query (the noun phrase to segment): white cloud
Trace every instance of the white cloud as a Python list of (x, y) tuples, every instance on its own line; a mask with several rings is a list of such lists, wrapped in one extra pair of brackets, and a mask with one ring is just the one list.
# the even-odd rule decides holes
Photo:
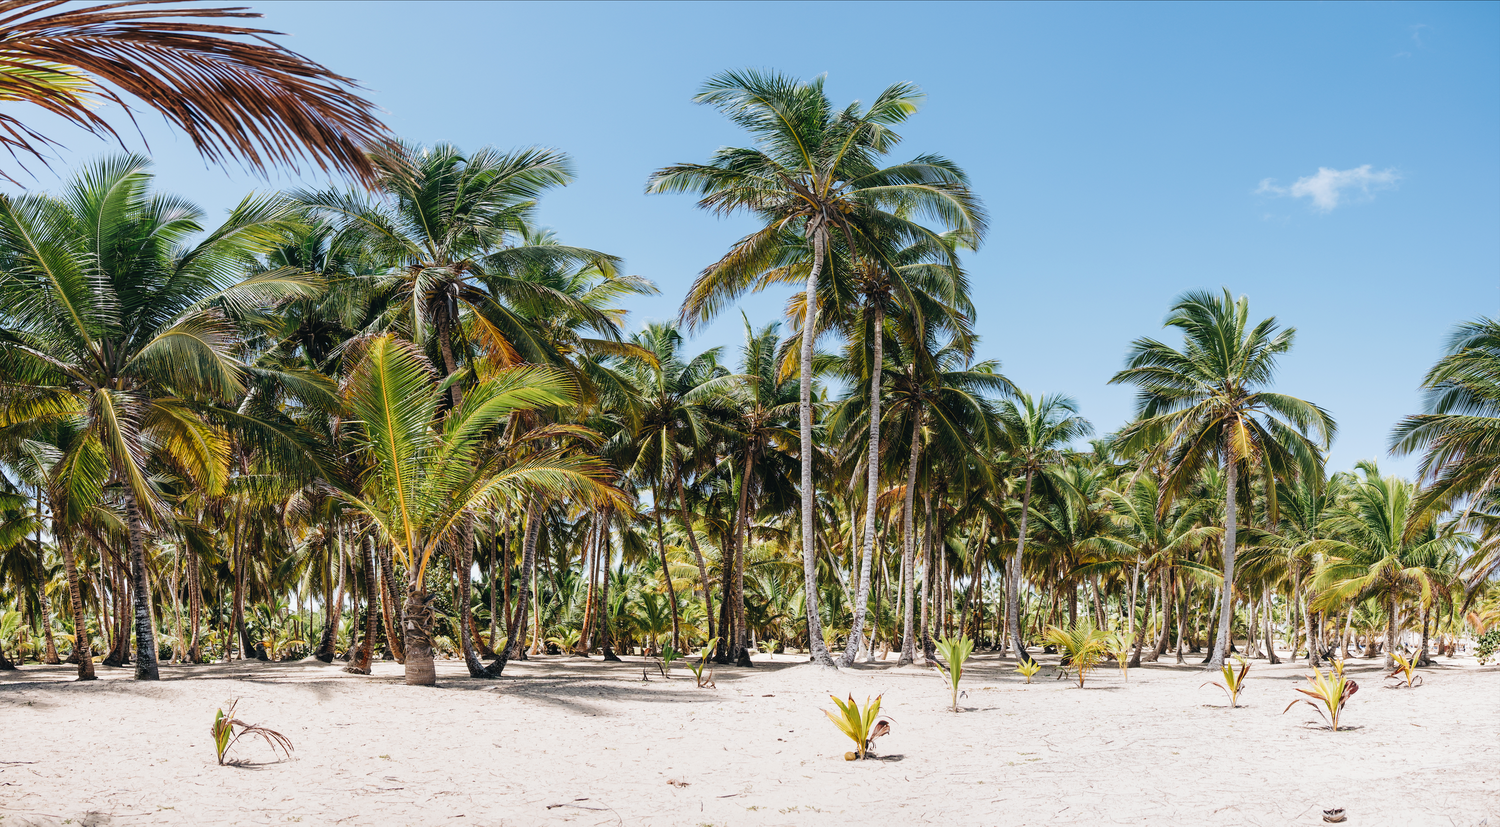
[(1394, 186), (1401, 176), (1393, 169), (1374, 171), (1369, 164), (1343, 171), (1321, 167), (1316, 174), (1300, 178), (1289, 187), (1282, 187), (1275, 184), (1274, 179), (1263, 179), (1255, 193), (1300, 198), (1305, 197), (1310, 198), (1314, 207), (1322, 212), (1330, 212), (1339, 205), (1346, 192), (1357, 190), (1360, 194), (1367, 195), (1373, 190)]

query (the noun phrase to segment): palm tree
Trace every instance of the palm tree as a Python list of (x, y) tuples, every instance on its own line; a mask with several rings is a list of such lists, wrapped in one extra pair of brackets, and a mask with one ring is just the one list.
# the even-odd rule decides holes
[(827, 259), (833, 234), (838, 234), (854, 258), (880, 261), (880, 248), (937, 236), (910, 217), (921, 213), (978, 240), (984, 229), (984, 213), (959, 167), (940, 157), (927, 155), (883, 169), (877, 163), (900, 139), (891, 128), (915, 112), (921, 93), (905, 82), (888, 87), (867, 110), (856, 103), (836, 111), (824, 91), (822, 77), (806, 84), (777, 74), (733, 70), (710, 77), (694, 100), (714, 106), (756, 138), (757, 148), (722, 148), (709, 164), (681, 164), (658, 170), (648, 183), (648, 192), (696, 192), (703, 196), (698, 206), (720, 214), (752, 212), (764, 226), (735, 244), (728, 254), (699, 274), (684, 303), (680, 319), (691, 327), (706, 320), (739, 295), (774, 280), (784, 280), (796, 270), (783, 267), (788, 258), (811, 256), (805, 295), (811, 298), (803, 323), (800, 362), (800, 399), (802, 479), (802, 547), (810, 645), (814, 659), (825, 666), (834, 663), (822, 640), (817, 598), (814, 512), (812, 366), (818, 318), (819, 278)]
[(701, 594), (712, 638), (713, 611), (706, 566), (688, 510), (686, 494), (682, 484), (684, 469), (694, 451), (707, 444), (719, 412), (717, 390), (730, 375), (718, 362), (719, 350), (715, 348), (689, 358), (683, 352), (682, 334), (672, 325), (654, 322), (632, 338), (632, 343), (651, 359), (628, 359), (628, 371), (638, 394), (639, 420), (631, 450), (635, 457), (627, 473), (651, 485), (659, 551), (674, 621), (672, 646), (682, 652), (678, 624), (679, 608), (668, 567), (662, 522), (669, 501), (676, 496), (683, 527), (699, 568)]
[(1500, 321), (1483, 318), (1459, 325), (1449, 340), (1448, 352), (1426, 375), (1422, 386), (1427, 390), (1426, 413), (1407, 417), (1393, 430), (1391, 451), (1398, 456), (1420, 451), (1423, 455), (1419, 473), (1430, 485), (1421, 496), (1420, 507), (1448, 507), (1467, 498), (1469, 511), (1491, 511), (1500, 506)]
[(1393, 476), (1382, 477), (1375, 463), (1367, 461), (1358, 464), (1359, 479), (1349, 488), (1348, 497), (1327, 521), (1327, 528), (1337, 538), (1314, 541), (1314, 550), (1328, 555), (1313, 580), (1319, 594), (1313, 604), (1325, 610), (1350, 600), (1381, 599), (1386, 611), (1385, 667), (1393, 668), (1399, 609), (1404, 598), (1418, 596), (1424, 613), (1430, 607), (1434, 591), (1446, 584), (1443, 570), (1456, 545), (1451, 525), (1439, 528), (1432, 513), (1418, 511), (1418, 489), (1414, 484)]
[[(362, 442), (374, 465), (363, 490), (342, 492), (345, 498), (377, 524), (408, 570), (404, 618), (406, 684), (436, 685), (430, 634), (431, 611), (425, 588), (427, 566), (439, 548), (463, 542), (476, 512), (497, 507), (505, 498), (570, 496), (587, 500), (609, 496), (605, 470), (595, 459), (558, 448), (513, 462), (488, 447), (495, 432), (512, 412), (548, 405), (568, 405), (574, 391), (563, 377), (546, 368), (523, 367), (504, 370), (472, 387), (461, 405), (439, 420), (438, 413), (446, 395), (431, 367), (410, 344), (388, 335), (370, 340), (366, 354), (348, 383), (348, 405), (360, 423)], [(536, 531), (533, 518), (527, 532)]]
[(125, 155), (87, 166), (59, 197), (32, 195), (0, 201), (0, 381), (9, 391), (8, 419), (45, 418), (75, 420), (88, 437), (75, 442), (77, 458), (63, 457), (64, 467), (77, 469), (85, 456), (104, 458), (92, 471), (117, 481), (128, 527), (137, 650), (136, 678), (158, 678), (145, 555), (146, 536), (168, 513), (150, 469), (152, 446), (171, 457), (173, 468), (210, 490), (222, 489), (227, 475), (225, 426), (255, 428), (274, 438), (266, 422), (231, 408), (251, 376), (235, 355), (243, 314), (281, 296), (310, 293), (315, 283), (296, 274), (278, 270), (238, 280), (238, 265), (267, 248), (288, 225), (291, 214), (280, 199), (248, 197), (224, 223), (192, 247), (185, 240), (200, 229), (201, 212), (181, 199), (150, 193), (149, 161)]
[(1139, 386), (1136, 420), (1120, 432), (1117, 440), (1122, 451), (1147, 451), (1151, 462), (1164, 461), (1167, 469), (1160, 485), (1163, 507), (1185, 490), (1207, 464), (1220, 462), (1226, 479), (1223, 555), (1223, 580), (1217, 641), (1209, 663), (1222, 664), (1227, 652), (1233, 604), (1239, 473), (1260, 471), (1268, 480), (1292, 478), (1300, 469), (1321, 469), (1320, 447), (1327, 447), (1337, 428), (1332, 416), (1312, 402), (1262, 389), (1273, 379), (1277, 358), (1291, 349), (1296, 330), (1280, 330), (1273, 316), (1251, 326), (1247, 297), (1234, 300), (1227, 289), (1219, 296), (1203, 291), (1186, 293), (1175, 302), (1164, 325), (1181, 329), (1185, 338), (1181, 351), (1149, 337), (1135, 340), (1125, 369), (1110, 379), (1111, 384), (1129, 383)]
[(1002, 402), (999, 407), (1000, 445), (1008, 457), (1013, 472), (1022, 478), (1023, 485), (1017, 541), (1007, 580), (1007, 623), (1011, 631), (1011, 644), (1019, 661), (1031, 660), (1020, 635), (1019, 588), (1027, 538), (1033, 488), (1038, 478), (1042, 477), (1069, 444), (1092, 433), (1092, 425), (1077, 414), (1077, 403), (1070, 398), (1060, 395), (1045, 395), (1039, 398), (1018, 391), (1013, 399)]
[[(373, 171), (363, 148), (387, 134), (373, 113), (374, 106), (355, 93), (355, 82), (266, 39), (280, 34), (266, 29), (227, 25), (217, 21), (262, 17), (242, 8), (162, 7), (159, 0), (138, 0), (57, 8), (51, 0), (13, 0), (0, 7), (0, 98), (33, 104), (97, 135), (119, 138), (114, 128), (98, 111), (100, 100), (118, 104), (133, 118), (124, 94), (152, 108), (185, 133), (210, 162), (236, 157), (258, 171), (278, 162), (297, 166), (299, 159), (310, 159), (319, 169), (345, 171), (369, 181)], [(0, 113), (0, 146), (45, 160), (45, 148), (55, 143), (13, 115)]]

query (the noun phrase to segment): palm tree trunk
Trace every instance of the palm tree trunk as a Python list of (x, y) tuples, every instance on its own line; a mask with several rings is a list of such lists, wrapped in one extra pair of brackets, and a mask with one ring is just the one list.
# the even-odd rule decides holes
[(144, 548), (145, 530), (135, 492), (127, 485), (123, 488), (128, 524), (131, 575), (134, 595), (133, 603), (136, 640), (136, 655), (135, 680), (159, 680), (159, 674), (154, 626)]
[(379, 558), (381, 590), (382, 617), (388, 645), (395, 660), (402, 665), (405, 661), (404, 639), (396, 622), (397, 608), (400, 604), (397, 598), (394, 565), (389, 545), (381, 545), (379, 549)]
[(531, 583), (536, 561), (536, 551), (542, 514), (541, 502), (534, 497), (528, 506), (526, 517), (526, 530), (523, 542), (520, 586), (516, 594), (516, 616), (510, 626), (505, 647), (501, 652), (499, 658), (487, 668), (493, 677), (499, 677), (509, 659), (521, 657), (521, 638), (527, 616), (528, 603), (531, 597)]
[(91, 639), (84, 609), (74, 547), (70, 533), (64, 527), (60, 527), (55, 536), (61, 548), (69, 590), (70, 608), (73, 614), (74, 628), (74, 652), (78, 657), (78, 681), (94, 680), (96, 676), (92, 656)]
[(185, 545), (187, 576), (187, 588), (189, 592), (189, 641), (187, 651), (187, 656), (190, 663), (202, 663), (204, 659), (201, 646), (201, 625), (203, 602), (200, 563), (197, 555), (190, 545)]
[(342, 532), (336, 528), (334, 532), (334, 554), (337, 571), (336, 584), (325, 608), (325, 625), (315, 657), (323, 663), (331, 663), (336, 653), (336, 641), (337, 629), (341, 621), (345, 582), (345, 569), (342, 550)]
[(1263, 612), (1263, 620), (1265, 643), (1269, 664), (1280, 664), (1281, 660), (1275, 651), (1275, 638), (1272, 620), (1272, 604), (1269, 587), (1262, 594)]
[(940, 564), (939, 556), (934, 551), (934, 523), (930, 487), (928, 492), (924, 492), (924, 525), (923, 540), (924, 578), (923, 582), (921, 636), (924, 663), (931, 664), (936, 663), (936, 651), (932, 635), (932, 622), (937, 620), (937, 607), (933, 605), (934, 598), (941, 602), (941, 581), (935, 578), (934, 567)]
[(490, 676), (475, 647), (471, 605), (474, 534), (474, 518), (470, 515), (465, 517), (457, 551), (454, 555), (458, 590), (457, 597), (459, 620), (459, 632), (462, 652), (470, 676), (476, 678), (486, 678)]
[(863, 638), (875, 537), (876, 512), (879, 490), (879, 461), (881, 410), (881, 385), (883, 362), (883, 341), (884, 307), (882, 296), (872, 296), (873, 312), (870, 373), (869, 430), (867, 453), (867, 491), (859, 577), (854, 593), (852, 627), (840, 665), (851, 666), (855, 663)]
[(421, 576), (421, 565), (416, 556), (420, 553), (414, 550), (408, 573), (407, 591), (402, 620), (405, 653), (404, 674), (406, 685), (423, 686), (436, 686), (435, 665), (430, 632), (432, 613)]
[(815, 451), (813, 443), (813, 411), (811, 395), (814, 345), (817, 331), (818, 305), (818, 283), (826, 251), (826, 231), (822, 222), (815, 219), (808, 228), (814, 243), (814, 257), (806, 285), (806, 297), (800, 356), (799, 396), (801, 483), (801, 526), (804, 575), (805, 610), (811, 660), (827, 668), (836, 666), (824, 643), (819, 608), (816, 559), (815, 489), (813, 477), (813, 463)]
[(1388, 614), (1385, 639), (1385, 649), (1384, 668), (1389, 669), (1395, 668), (1394, 653), (1396, 648), (1397, 608), (1397, 600), (1394, 593), (1389, 600), (1388, 607)]
[(613, 638), (610, 620), (610, 606), (609, 601), (611, 550), (609, 526), (612, 515), (607, 507), (602, 518), (599, 559), (602, 570), (602, 576), (600, 596), (600, 628), (603, 657), (605, 661), (619, 662), (620, 658), (613, 650)]
[(679, 609), (674, 586), (671, 578), (665, 544), (661, 510), (665, 503), (659, 502), (653, 508), (655, 519), (658, 547), (663, 579), (668, 594), (672, 620), (672, 648), (681, 654)]
[(586, 536), (583, 557), (581, 561), (582, 570), (586, 571), (588, 577), (585, 604), (579, 639), (573, 653), (585, 656), (593, 649), (593, 638), (595, 631), (595, 618), (597, 610), (597, 587), (599, 571), (598, 552), (600, 524), (597, 510), (590, 513), (589, 529)]
[(348, 673), (367, 675), (371, 673), (375, 638), (377, 634), (376, 616), (378, 612), (379, 598), (379, 587), (376, 569), (376, 559), (375, 540), (372, 535), (367, 542), (367, 551), (365, 555), (365, 589), (366, 607), (364, 633), (359, 648), (350, 665), (343, 670)]
[(1429, 635), (1430, 607), (1424, 607), (1422, 614), (1422, 622), (1421, 647), (1418, 658), (1418, 665), (1427, 666), (1431, 666), (1431, 660), (1428, 653)]
[(732, 575), (733, 579), (728, 597), (731, 604), (728, 614), (733, 640), (727, 652), (729, 660), (741, 666), (753, 666), (748, 647), (748, 632), (745, 612), (744, 587), (745, 549), (750, 518), (749, 511), (749, 495), (753, 479), (753, 469), (758, 458), (759, 448), (753, 444), (746, 449), (744, 468), (736, 513), (735, 532), (733, 547)]
[(1235, 562), (1237, 518), (1237, 463), (1230, 453), (1226, 438), (1225, 451), (1225, 476), (1226, 480), (1225, 523), (1223, 550), (1223, 568), (1224, 578), (1219, 613), (1219, 626), (1216, 643), (1209, 660), (1210, 665), (1221, 666), (1228, 656), (1232, 623), (1234, 566)]
[(702, 597), (705, 607), (705, 621), (708, 625), (708, 638), (715, 638), (713, 610), (706, 564), (698, 543), (693, 525), (693, 513), (688, 509), (685, 491), (679, 467), (674, 474), (675, 485), (678, 498), (680, 518), (682, 522), (699, 571)]
[(1126, 667), (1131, 668), (1140, 667), (1142, 642), (1137, 632), (1136, 625), (1136, 614), (1141, 560), (1138, 552), (1133, 570), (1129, 594), (1128, 619), (1128, 637), (1133, 646), (1132, 653)]
[(901, 653), (898, 659), (898, 666), (915, 662), (915, 632), (914, 628), (916, 587), (915, 580), (915, 525), (914, 502), (917, 476), (922, 444), (921, 437), (922, 413), (920, 408), (913, 417), (912, 433), (903, 509), (903, 526), (902, 617), (903, 627)]
[(1030, 501), (1032, 492), (1033, 471), (1029, 468), (1026, 473), (1020, 524), (1016, 548), (1011, 563), (1009, 575), (1007, 579), (1007, 624), (1010, 629), (1012, 650), (1015, 654), (1018, 662), (1029, 662), (1031, 658), (1025, 649), (1019, 618), (1019, 586), (1022, 575), (1022, 562), (1026, 543)]
[(1316, 643), (1313, 636), (1313, 612), (1310, 607), (1306, 587), (1301, 589), (1303, 619), (1305, 635), (1305, 642), (1308, 652), (1308, 662), (1310, 666), (1317, 667), (1321, 662), (1321, 657)]

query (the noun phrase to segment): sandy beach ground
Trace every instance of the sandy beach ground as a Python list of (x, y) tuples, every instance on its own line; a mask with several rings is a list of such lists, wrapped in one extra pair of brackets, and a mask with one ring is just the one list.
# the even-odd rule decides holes
[[(165, 666), (161, 683), (135, 684), (129, 670), (100, 667), (101, 681), (70, 684), (71, 667), (36, 667), (0, 674), (0, 825), (288, 824), (367, 825), (1030, 825), (1320, 825), (1324, 807), (1345, 807), (1350, 825), (1500, 825), (1500, 666), (1478, 667), (1472, 658), (1440, 659), (1418, 689), (1384, 689), (1377, 661), (1351, 660), (1350, 672), (1362, 685), (1344, 713), (1348, 731), (1330, 732), (1305, 705), (1281, 715), (1307, 668), (1254, 661), (1241, 709), (1230, 709), (1201, 666), (1150, 666), (1132, 671), (1127, 683), (1112, 664), (1095, 672), (1086, 689), (1054, 678), (1055, 656), (1031, 686), (993, 653), (971, 659), (959, 714), (948, 711), (946, 686), (933, 670), (878, 664), (834, 672), (799, 663), (796, 656), (759, 657), (756, 669), (717, 668), (715, 689), (698, 689), (685, 669), (666, 681), (634, 657), (621, 664), (561, 656), (512, 664), (498, 682), (468, 679), (460, 662), (439, 662), (440, 688), (406, 687), (397, 664), (380, 662), (370, 678), (315, 663)], [(845, 762), (850, 743), (823, 715), (831, 694), (883, 695), (894, 733), (878, 742), (881, 760)], [(237, 697), (240, 717), (279, 729), (296, 744), (292, 761), (277, 761), (261, 742), (243, 741), (233, 754), (247, 766), (217, 766), (209, 733), (215, 709)]]

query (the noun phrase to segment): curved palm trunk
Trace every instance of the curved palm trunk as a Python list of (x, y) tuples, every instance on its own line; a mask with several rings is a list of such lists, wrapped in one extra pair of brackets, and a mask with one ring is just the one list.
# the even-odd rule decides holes
[(1033, 476), (1032, 470), (1028, 469), (1025, 480), (1020, 524), (1016, 548), (1012, 560), (1007, 585), (1007, 622), (1011, 635), (1011, 646), (1018, 662), (1027, 662), (1033, 659), (1026, 651), (1022, 636), (1019, 614), (1019, 586), (1022, 574), (1022, 564), (1027, 536), (1029, 513), (1029, 502), (1032, 494)]
[(1223, 550), (1223, 565), (1224, 579), (1219, 611), (1219, 627), (1216, 641), (1209, 661), (1210, 665), (1221, 666), (1226, 660), (1230, 642), (1233, 606), (1233, 588), (1237, 524), (1237, 465), (1226, 446), (1225, 471), (1226, 478), (1225, 527)]
[(474, 536), (473, 517), (468, 515), (464, 520), (457, 552), (454, 556), (458, 590), (457, 596), (461, 647), (466, 666), (471, 677), (480, 678), (492, 677), (476, 652), (471, 602)]
[[(1272, 618), (1272, 605), (1269, 588), (1263, 591), (1262, 599), (1263, 611), (1263, 633), (1269, 663), (1274, 665), (1282, 662), (1275, 650), (1275, 639)], [(1347, 626), (1345, 639), (1347, 640)]]
[(602, 569), (602, 576), (600, 592), (600, 606), (599, 629), (604, 661), (620, 662), (620, 657), (612, 650), (613, 638), (610, 619), (609, 591), (610, 583), (611, 546), (609, 525), (612, 515), (607, 508), (603, 515), (600, 531), (600, 544), (599, 559)]
[(921, 414), (920, 409), (913, 419), (912, 438), (903, 508), (903, 569), (902, 573), (903, 591), (903, 629), (900, 655), (898, 659), (898, 667), (915, 662), (915, 575), (914, 496), (917, 472), (921, 450)]
[(706, 564), (698, 543), (693, 525), (692, 512), (688, 509), (684, 485), (682, 481), (680, 468), (674, 475), (675, 486), (679, 504), (679, 512), (700, 576), (701, 593), (705, 608), (705, 621), (708, 625), (708, 638), (715, 638), (714, 623), (714, 616)]
[(200, 637), (203, 600), (200, 565), (197, 555), (190, 546), (186, 546), (187, 586), (189, 593), (189, 640), (187, 655), (189, 662), (195, 664), (204, 662)]
[(367, 675), (371, 673), (375, 637), (377, 633), (376, 617), (380, 600), (378, 594), (379, 587), (376, 572), (376, 560), (375, 541), (373, 536), (368, 539), (368, 549), (365, 555), (365, 586), (366, 608), (363, 638), (351, 663), (343, 671), (353, 674)]
[(1127, 664), (1128, 668), (1140, 667), (1142, 642), (1137, 632), (1136, 625), (1136, 607), (1140, 575), (1141, 558), (1138, 552), (1133, 571), (1129, 594), (1128, 619), (1128, 635), (1132, 645), (1132, 653)]
[(526, 531), (523, 542), (521, 571), (519, 575), (519, 586), (516, 596), (515, 615), (509, 629), (505, 648), (501, 651), (499, 658), (488, 667), (489, 674), (499, 678), (509, 659), (521, 658), (521, 639), (524, 628), (527, 624), (527, 611), (531, 595), (532, 576), (535, 569), (536, 555), (542, 512), (540, 502), (534, 498), (528, 505), (526, 517)]
[(870, 419), (867, 458), (867, 493), (859, 577), (855, 590), (851, 632), (840, 665), (849, 666), (854, 664), (863, 640), (863, 631), (866, 618), (875, 535), (876, 510), (878, 498), (881, 406), (881, 384), (883, 361), (883, 340), (884, 306), (877, 298), (874, 308), (870, 393)]
[(662, 568), (662, 575), (667, 591), (671, 611), (672, 629), (672, 647), (679, 653), (683, 652), (681, 645), (679, 608), (673, 583), (671, 578), (665, 544), (661, 512), (661, 508), (665, 503), (657, 503), (653, 508), (655, 518), (659, 555)]
[(821, 223), (810, 222), (809, 230), (814, 240), (814, 258), (806, 285), (806, 299), (800, 356), (799, 399), (801, 474), (801, 525), (804, 572), (805, 610), (811, 659), (820, 665), (830, 667), (836, 666), (824, 643), (820, 616), (817, 584), (813, 465), (814, 451), (812, 435), (813, 416), (811, 394), (812, 368), (818, 309), (818, 284), (826, 249), (826, 235)]
[(405, 649), (396, 619), (399, 605), (395, 580), (395, 572), (390, 546), (382, 545), (378, 551), (380, 571), (382, 616), (387, 641), (392, 656), (398, 663), (405, 664)]
[(74, 652), (78, 658), (78, 680), (83, 681), (96, 679), (92, 655), (91, 642), (80, 589), (76, 558), (71, 537), (66, 530), (57, 532), (57, 540), (62, 550), (69, 591), (70, 608), (72, 612), (74, 624)]
[(136, 641), (136, 657), (135, 680), (159, 680), (156, 643), (144, 549), (145, 530), (135, 492), (125, 486), (124, 497), (127, 511), (131, 573)]
[(335, 530), (335, 558), (338, 571), (335, 588), (325, 607), (325, 625), (322, 633), (318, 650), (315, 656), (322, 663), (331, 663), (336, 655), (336, 639), (337, 629), (341, 621), (342, 608), (345, 586), (345, 569), (342, 551), (342, 533)]

